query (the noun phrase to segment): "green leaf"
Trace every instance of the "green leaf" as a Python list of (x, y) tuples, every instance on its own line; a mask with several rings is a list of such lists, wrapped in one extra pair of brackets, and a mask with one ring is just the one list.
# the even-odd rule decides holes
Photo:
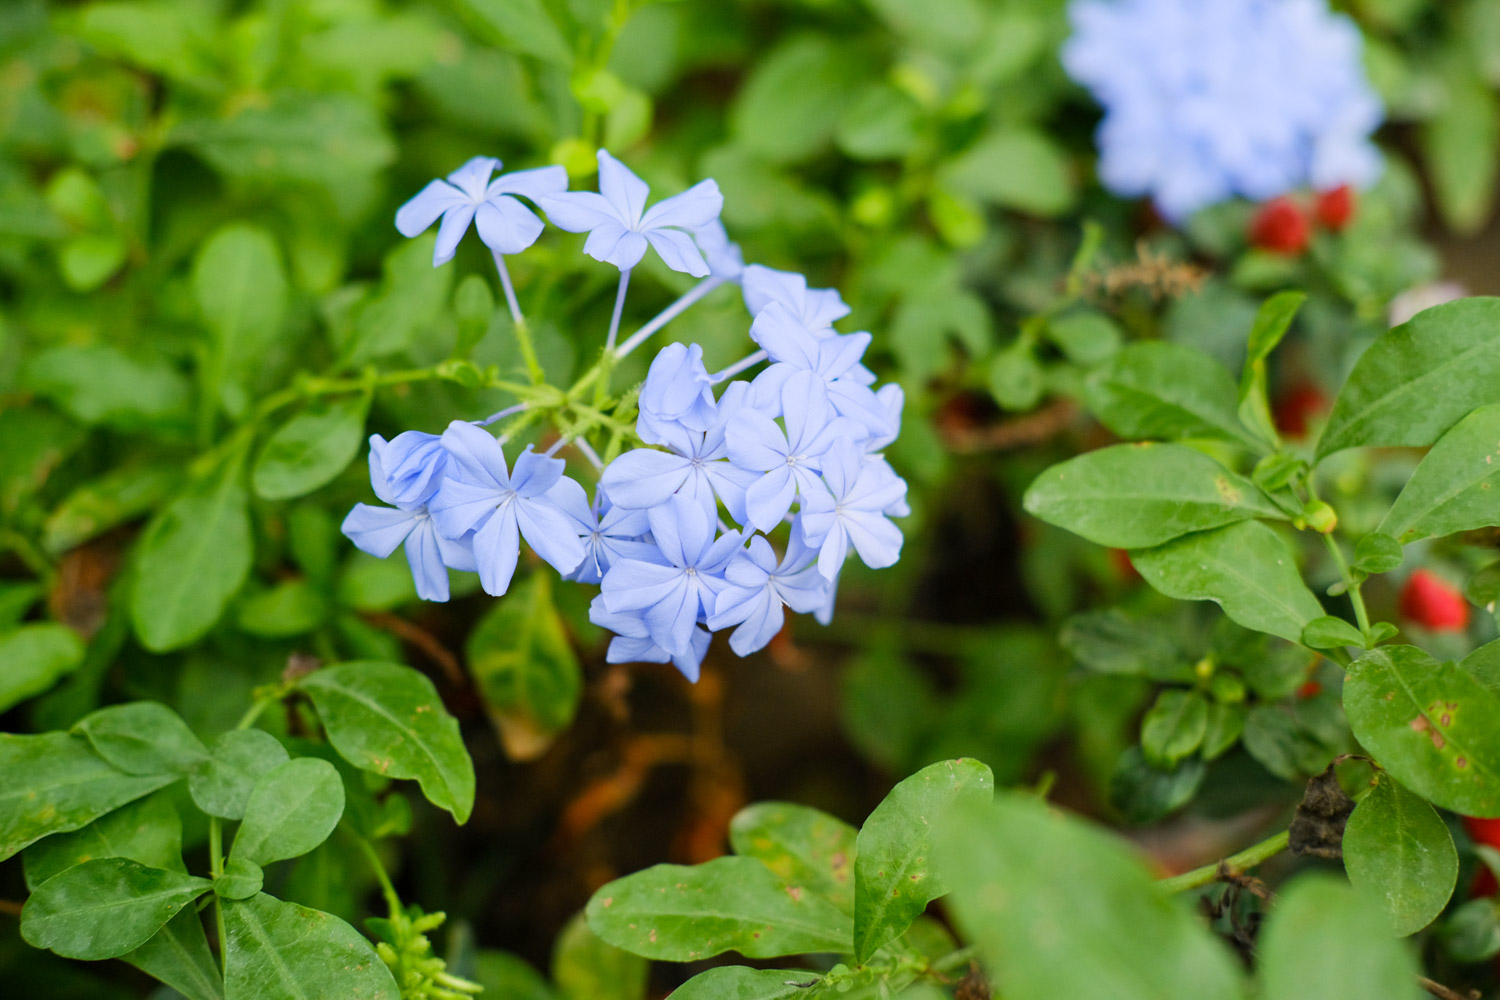
[(1312, 620), (1304, 627), (1300, 640), (1301, 644), (1310, 648), (1323, 650), (1352, 646), (1363, 648), (1365, 644), (1365, 637), (1357, 628), (1343, 619), (1333, 616), (1324, 615)]
[(60, 271), (64, 280), (71, 289), (78, 292), (94, 291), (118, 271), (125, 262), (129, 249), (121, 237), (114, 234), (84, 233), (66, 239), (60, 248), (59, 257)]
[(1104, 313), (1087, 310), (1079, 310), (1048, 320), (1045, 328), (1047, 336), (1073, 363), (1087, 367), (1098, 365), (1115, 356), (1120, 349), (1123, 337), (1119, 327)]
[(1242, 424), (1267, 445), (1275, 448), (1279, 440), (1269, 405), (1268, 392), (1267, 358), (1285, 335), (1306, 297), (1305, 292), (1287, 291), (1270, 297), (1259, 309), (1248, 339), (1247, 350), (1239, 391), (1238, 411)]
[(829, 901), (849, 915), (854, 915), (854, 862), (857, 831), (843, 821), (811, 807), (779, 802), (763, 802), (747, 806), (732, 818), (729, 831), (731, 844), (737, 855), (758, 859), (789, 884), (801, 886)]
[(111, 528), (151, 512), (162, 506), (180, 483), (180, 473), (175, 469), (129, 463), (120, 465), (75, 489), (50, 513), (44, 523), (42, 541), (44, 548), (51, 553), (62, 553), (98, 536)]
[(369, 661), (355, 661), (326, 668), (306, 677), (300, 685), (313, 701), (335, 749), (354, 766), (388, 777), (416, 779), (429, 801), (453, 814), (459, 824), (466, 821), (473, 807), (475, 784), (473, 765), (460, 734), (458, 723), (445, 709), (431, 681), (417, 671), (402, 665)]
[(54, 469), (83, 442), (85, 434), (78, 426), (47, 409), (11, 407), (0, 412), (0, 439), (6, 443), (0, 450), (0, 515), (10, 515), (28, 498), (44, 485)]
[(271, 234), (261, 227), (245, 223), (232, 223), (217, 230), (201, 247), (193, 263), (193, 291), (202, 316), (213, 334), (217, 371), (223, 376), (253, 370), (257, 361), (281, 332), (287, 308), (287, 282), (279, 250)]
[(189, 775), (188, 788), (194, 803), (209, 815), (234, 820), (244, 819), (246, 805), (257, 781), (266, 773), (291, 759), (285, 747), (271, 734), (259, 729), (226, 731), (214, 740), (210, 756), (195, 767)]
[(919, 141), (922, 118), (921, 108), (910, 96), (885, 81), (871, 81), (865, 85), (857, 97), (844, 111), (838, 123), (836, 137), (839, 148), (855, 159), (870, 160), (892, 159), (907, 155)]
[(1060, 215), (1071, 207), (1075, 197), (1073, 173), (1066, 152), (1043, 131), (1026, 128), (1004, 127), (982, 137), (973, 145), (938, 169), (938, 183), (948, 189), (994, 205), (1044, 217)]
[(1070, 1000), (1237, 1000), (1244, 994), (1234, 960), (1187, 906), (1160, 889), (1134, 849), (1116, 837), (1052, 809), (1029, 795), (1003, 794), (992, 804), (966, 804), (938, 841), (940, 869), (953, 887), (949, 907), (966, 938), (975, 944), (992, 981), (1005, 984), (1006, 997), (1066, 997)]
[(332, 997), (357, 997), (361, 1000), (399, 1000), (400, 992), (393, 978), (368, 941), (347, 923), (328, 913), (275, 899), (263, 893), (241, 901), (224, 901), (223, 910), (227, 936), (225, 988), (227, 1000), (325, 1000)]
[(460, 0), (459, 7), (469, 12), (492, 32), (504, 48), (562, 65), (569, 65), (574, 60), (571, 47), (541, 0)]
[(770, 970), (754, 969), (743, 966), (725, 966), (712, 969), (695, 976), (674, 990), (672, 996), (676, 1000), (790, 1000), (808, 995), (809, 989), (819, 981), (819, 976), (806, 970)]
[(1320, 459), (1344, 449), (1359, 446), (1428, 446), (1472, 410), (1494, 401), (1494, 386), (1500, 378), (1500, 339), (1493, 335), (1500, 323), (1500, 298), (1470, 297), (1430, 308), (1381, 336), (1358, 360), (1337, 399), (1316, 450)]
[(1494, 640), (1479, 647), (1458, 663), (1459, 668), (1469, 674), (1491, 693), (1500, 696), (1500, 640)]
[(758, 59), (753, 70), (744, 81), (728, 114), (735, 145), (774, 164), (798, 162), (828, 148), (845, 108), (854, 100), (861, 82), (870, 79), (864, 51), (858, 46), (842, 44), (829, 35), (795, 34)]
[(1162, 769), (1173, 769), (1180, 761), (1194, 753), (1201, 746), (1207, 731), (1209, 706), (1205, 697), (1198, 692), (1179, 689), (1169, 689), (1161, 692), (1155, 703), (1142, 720), (1141, 733), (1141, 747), (1147, 759), (1152, 765)]
[(582, 671), (553, 599), (550, 578), (546, 573), (535, 573), (513, 586), (504, 601), (495, 602), (471, 633), (465, 649), (469, 667), (511, 758), (526, 761), (540, 756), (560, 732), (572, 722), (582, 694)]
[(372, 359), (406, 352), (424, 331), (430, 329), (443, 312), (449, 299), (453, 269), (432, 267), (434, 234), (407, 241), (385, 256), (380, 292), (359, 311), (351, 339), (339, 345), (342, 354), (353, 364), (362, 364)]
[(454, 358), (467, 358), (487, 332), (496, 308), (494, 297), (489, 284), (480, 276), (471, 274), (460, 281), (453, 294), (454, 312), (459, 327), (453, 353)]
[(211, 72), (207, 56), (209, 48), (201, 34), (202, 22), (188, 9), (167, 2), (104, 2), (92, 4), (80, 11), (76, 31), (91, 47), (106, 55), (120, 57), (144, 68), (182, 79), (206, 76)]
[(1293, 555), (1276, 531), (1259, 522), (1245, 522), (1209, 531), (1199, 532), (1148, 550), (1131, 553), (1131, 562), (1152, 587), (1170, 597), (1186, 600), (1211, 600), (1221, 605), (1226, 615), (1238, 624), (1297, 642), (1308, 623), (1324, 614), (1323, 608), (1301, 579)]
[(1171, 631), (1173, 626), (1166, 622), (1134, 618), (1119, 609), (1080, 612), (1067, 619), (1059, 636), (1059, 643), (1083, 665), (1098, 673), (1143, 676), (1159, 681), (1192, 681), (1192, 667)]
[(1173, 769), (1165, 770), (1154, 767), (1146, 759), (1139, 747), (1130, 747), (1120, 757), (1110, 778), (1110, 801), (1124, 816), (1127, 821), (1134, 824), (1152, 823), (1175, 811), (1191, 800), (1201, 786), (1206, 772), (1203, 760), (1195, 757), (1186, 759)]
[[(286, 579), (270, 588), (247, 595), (239, 602), (236, 613), (236, 624), (248, 634), (268, 638), (287, 638), (312, 632), (327, 621), (331, 608), (325, 590), (306, 578)], [(400, 568), (409, 572), (409, 564), (401, 559)]]
[(175, 499), (148, 527), (135, 551), (136, 574), (131, 593), (131, 616), (141, 643), (153, 652), (164, 652), (193, 644), (213, 627), (248, 574), (252, 558), (252, 536), (246, 492), (241, 484), (238, 463), (232, 462), (218, 478)]
[(1355, 547), (1354, 569), (1369, 574), (1385, 573), (1398, 568), (1404, 560), (1404, 553), (1401, 544), (1390, 535), (1378, 532), (1373, 532), (1361, 538)]
[(1445, 951), (1455, 960), (1465, 963), (1479, 963), (1500, 954), (1500, 905), (1494, 898), (1485, 897), (1470, 900), (1456, 908), (1442, 926), (1442, 939)]
[(1022, 503), (1030, 514), (1102, 545), (1119, 548), (1148, 548), (1187, 534), (1259, 517), (1284, 518), (1284, 514), (1252, 483), (1202, 453), (1180, 445), (1143, 443), (1112, 446), (1089, 452), (1047, 469), (1027, 490)]
[(753, 959), (805, 953), (846, 953), (851, 945), (852, 921), (836, 907), (801, 886), (788, 885), (757, 859), (742, 857), (723, 857), (692, 867), (662, 864), (609, 883), (595, 892), (586, 910), (589, 927), (607, 942), (647, 958), (680, 962), (700, 960), (731, 950)]
[(1211, 357), (1195, 349), (1171, 342), (1150, 341), (1128, 345), (1088, 378), (1084, 386), (1084, 400), (1090, 411), (1113, 432), (1127, 439), (1216, 438), (1251, 446), (1256, 443), (1239, 421), (1236, 403), (1236, 388), (1230, 373)]
[(1377, 772), (1373, 787), (1358, 803), (1349, 818), (1343, 836), (1343, 859), (1352, 885), (1387, 915), (1398, 938), (1413, 934), (1430, 924), (1443, 911), (1455, 888), (1459, 864), (1457, 852), (1447, 827), (1428, 802), (1402, 788), (1387, 772)]
[(1019, 412), (1029, 410), (1039, 402), (1044, 391), (1042, 369), (1030, 344), (1018, 339), (995, 353), (989, 366), (987, 384), (997, 403), (1005, 409)]
[(470, 978), (482, 985), (489, 996), (497, 996), (513, 1000), (555, 1000), (555, 994), (545, 978), (527, 961), (509, 952), (487, 949), (479, 951), (475, 957), (475, 969)]
[(194, 908), (184, 907), (143, 945), (120, 958), (173, 988), (189, 1000), (224, 1000), (224, 987), (220, 972), (209, 949), (201, 920)]
[(649, 965), (646, 960), (603, 941), (590, 930), (584, 914), (580, 913), (569, 921), (557, 938), (552, 957), (552, 974), (558, 1000), (640, 1000), (645, 995)]
[(191, 389), (187, 379), (163, 359), (134, 356), (108, 344), (58, 346), (32, 356), (22, 368), (21, 383), (48, 399), (85, 424), (108, 424), (128, 429), (145, 425), (186, 422)]
[(1453, 663), (1440, 663), (1417, 647), (1397, 645), (1372, 649), (1349, 666), (1343, 690), (1343, 702), (1350, 726), (1362, 745), (1403, 785), (1437, 805), (1462, 814), (1479, 817), (1500, 817), (1500, 699), (1470, 674)]
[(930, 901), (945, 894), (950, 887), (933, 869), (933, 843), (945, 815), (960, 802), (987, 802), (995, 791), (991, 769), (977, 760), (960, 759), (937, 762), (898, 783), (866, 820), (856, 839), (854, 946), (855, 958), (863, 964), (881, 946), (904, 933)]
[(1500, 523), (1500, 503), (1494, 490), (1500, 483), (1500, 403), (1476, 409), (1441, 436), (1417, 467), (1377, 530), (1405, 544), (1434, 535), (1443, 536)]
[(57, 732), (34, 735), (0, 734), (0, 773), (9, 777), (0, 787), (0, 861), (9, 857), (44, 836), (80, 829), (100, 816), (177, 780), (175, 775), (127, 776), (91, 751), (84, 739)]
[(332, 832), (344, 811), (344, 784), (333, 765), (321, 759), (304, 757), (290, 760), (266, 772), (256, 783), (245, 808), (245, 818), (235, 838), (231, 858), (262, 865), (303, 855), (320, 845)]
[(1231, 704), (1216, 702), (1209, 706), (1207, 724), (1201, 748), (1201, 756), (1206, 761), (1215, 760), (1238, 742), (1246, 725), (1249, 709), (1242, 703)]
[(151, 868), (122, 857), (95, 859), (66, 870), (43, 883), (28, 899), (21, 914), (21, 934), (28, 943), (70, 958), (96, 960), (121, 956), (145, 944), (170, 918), (212, 887), (210, 881), (173, 871)]
[(337, 401), (313, 406), (283, 424), (266, 442), (255, 461), (251, 478), (256, 495), (266, 499), (283, 500), (305, 495), (335, 480), (352, 462), (364, 440), (364, 429), (370, 401), (367, 393)]
[(1311, 872), (1294, 880), (1280, 896), (1261, 933), (1258, 949), (1262, 1000), (1305, 1000), (1311, 996), (1326, 1000), (1416, 1000), (1426, 994), (1417, 983), (1418, 967), (1405, 945), (1391, 937), (1382, 915), (1339, 879)]
[(1332, 754), (1289, 713), (1277, 705), (1261, 704), (1249, 710), (1242, 735), (1242, 742), (1247, 753), (1274, 775), (1288, 781), (1296, 782), (1323, 769)]
[(88, 738), (96, 753), (124, 772), (137, 775), (186, 774), (208, 757), (208, 750), (177, 713), (159, 702), (139, 701), (100, 709), (86, 716), (75, 725), (74, 732)]
[(48, 690), (63, 677), (77, 669), (84, 659), (85, 646), (76, 633), (64, 625), (53, 623), (39, 623), (24, 625), (0, 636), (0, 664), (4, 665), (0, 677), (0, 712)]
[(1497, 169), (1500, 163), (1497, 147), (1500, 143), (1500, 108), (1491, 85), (1482, 76), (1450, 73), (1445, 88), (1447, 103), (1426, 124), (1420, 134), (1425, 164), (1429, 170), (1437, 203), (1448, 226), (1462, 235), (1472, 235), (1482, 227), (1490, 215)]
[(260, 892), (263, 884), (263, 870), (259, 865), (240, 857), (231, 857), (226, 863), (224, 872), (213, 881), (213, 890), (219, 898), (231, 900), (241, 900), (249, 898)]
[(26, 884), (33, 890), (52, 877), (70, 868), (94, 859), (117, 857), (127, 859), (148, 867), (183, 872), (181, 820), (169, 797), (163, 794), (148, 796), (105, 815), (79, 830), (48, 837), (27, 848), (23, 855)]

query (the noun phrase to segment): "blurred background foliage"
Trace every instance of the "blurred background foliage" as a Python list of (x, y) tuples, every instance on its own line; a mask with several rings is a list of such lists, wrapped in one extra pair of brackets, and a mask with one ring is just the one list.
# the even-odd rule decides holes
[[(640, 996), (644, 964), (606, 951), (570, 918), (599, 883), (659, 860), (698, 862), (724, 851), (727, 819), (750, 799), (790, 799), (861, 819), (895, 779), (934, 759), (977, 755), (1003, 784), (1046, 781), (1059, 801), (1135, 829), (1167, 868), (1199, 863), (1283, 821), (1305, 778), (1351, 744), (1327, 665), (1232, 626), (1210, 607), (1182, 608), (1142, 587), (1124, 559), (1020, 514), (1019, 493), (1047, 463), (1110, 439), (1087, 415), (1089, 380), (1130, 340), (1192, 343), (1237, 370), (1258, 301), (1288, 286), (1311, 294), (1270, 376), (1281, 430), (1303, 434), (1401, 295), (1444, 275), (1494, 289), (1500, 3), (1351, 0), (1387, 110), (1388, 170), (1344, 224), (1317, 225), (1304, 254), (1252, 246), (1253, 204), (1205, 210), (1180, 232), (1100, 189), (1091, 175), (1097, 109), (1057, 64), (1067, 18), (1056, 0), (412, 0), (148, 0), (75, 4), (9, 0), (0, 9), (0, 679), (6, 730), (65, 728), (91, 708), (130, 697), (166, 700), (204, 732), (233, 725), (250, 694), (300, 657), (396, 659), (427, 670), (462, 721), (481, 776), (475, 816), (462, 830), (422, 806), (396, 865), (403, 896), (455, 918), (454, 963), (509, 996)], [(724, 223), (751, 261), (808, 273), (811, 284), (838, 286), (874, 339), (873, 363), (907, 390), (905, 425), (890, 459), (913, 486), (904, 560), (890, 572), (848, 571), (832, 627), (798, 621), (763, 654), (742, 662), (716, 647), (696, 688), (667, 668), (606, 667), (583, 589), (532, 574), (500, 602), (461, 588), (448, 606), (418, 603), (404, 564), (360, 555), (337, 534), (344, 511), (368, 494), (362, 439), (496, 411), (508, 398), (464, 387), (473, 368), (521, 364), (477, 243), (434, 271), (430, 238), (400, 241), (390, 218), (412, 193), (473, 155), (499, 155), (513, 168), (561, 162), (587, 187), (596, 146), (610, 148), (664, 193), (713, 176), (725, 191)], [(607, 322), (613, 283), (568, 236), (553, 232), (511, 264), (554, 385), (591, 362)], [(18, 996), (144, 996), (146, 983), (121, 966), (82, 967), (24, 948), (11, 918), (0, 914), (0, 974)], [(327, 845), (296, 864), (279, 894), (356, 920), (366, 914), (370, 878)], [(1346, 452), (1332, 484), (1347, 518), (1377, 518), (1411, 467)], [(670, 331), (704, 345), (711, 369), (745, 354), (747, 320), (733, 292), (720, 292)], [(637, 287), (638, 323), (686, 289), (683, 277), (648, 264)], [(1480, 569), (1493, 540), (1423, 556), (1454, 578)], [(1485, 614), (1463, 636), (1428, 636), (1459, 651), (1496, 633)], [(1162, 720), (1203, 711), (1196, 741)], [(23, 895), (15, 865), (0, 871), (0, 899)], [(1396, 593), (1373, 593), (1377, 617), (1396, 619)], [(403, 380), (399, 373), (443, 362), (445, 378)], [(516, 955), (544, 969), (556, 947), (552, 987)]]

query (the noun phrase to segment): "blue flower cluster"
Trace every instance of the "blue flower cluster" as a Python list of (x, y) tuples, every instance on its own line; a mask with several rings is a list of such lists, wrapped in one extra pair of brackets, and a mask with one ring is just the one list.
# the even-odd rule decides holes
[(1360, 31), (1349, 18), (1331, 13), (1325, 0), (1073, 0), (1069, 10), (1074, 32), (1062, 51), (1063, 64), (1072, 78), (1090, 89), (1106, 110), (1097, 135), (1101, 181), (1121, 196), (1150, 195), (1165, 218), (1178, 222), (1197, 209), (1239, 195), (1262, 201), (1304, 185), (1323, 191), (1347, 184), (1365, 188), (1378, 177), (1382, 161), (1369, 137), (1382, 120), (1383, 108), (1362, 70)]
[[(903, 536), (890, 518), (907, 514), (906, 485), (880, 453), (898, 435), (904, 395), (896, 384), (875, 388), (875, 375), (861, 363), (871, 335), (833, 329), (850, 310), (834, 290), (809, 289), (803, 276), (744, 263), (717, 220), (723, 200), (711, 179), (646, 209), (648, 189), (627, 167), (600, 151), (600, 192), (569, 192), (553, 167), (490, 178), (499, 162), (479, 157), (421, 192), (396, 215), (402, 234), (415, 235), (441, 218), (435, 265), (448, 260), (472, 221), (493, 252), (513, 310), (517, 310), (502, 257), (534, 243), (543, 223), (512, 195), (528, 197), (559, 229), (589, 233), (584, 252), (620, 268), (622, 281), (608, 346), (612, 349), (629, 272), (652, 247), (670, 267), (705, 280), (614, 352), (621, 357), (719, 283), (738, 283), (753, 319), (748, 334), (760, 349), (718, 374), (707, 372), (699, 345), (671, 343), (657, 354), (640, 389), (636, 430), (644, 446), (625, 451), (600, 470), (592, 501), (558, 458), (524, 449), (509, 466), (502, 445), (479, 421), (455, 421), (440, 435), (408, 430), (389, 441), (371, 437), (370, 467), (373, 490), (387, 506), (355, 505), (342, 530), (361, 549), (384, 559), (404, 544), (420, 597), (448, 600), (448, 569), (476, 572), (486, 593), (504, 595), (518, 564), (521, 542), (568, 579), (600, 585), (590, 620), (614, 632), (609, 662), (670, 662), (695, 681), (713, 631), (734, 628), (729, 645), (741, 657), (766, 646), (782, 627), (786, 608), (830, 620), (840, 570), (852, 549), (870, 568), (888, 567), (898, 560)], [(768, 538), (774, 533), (787, 540), (779, 557)]]

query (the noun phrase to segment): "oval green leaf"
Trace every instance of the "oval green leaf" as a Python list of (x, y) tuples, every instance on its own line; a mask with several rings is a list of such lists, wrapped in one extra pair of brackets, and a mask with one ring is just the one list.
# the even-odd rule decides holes
[(210, 756), (195, 767), (189, 775), (188, 788), (195, 804), (209, 815), (235, 820), (244, 819), (246, 804), (257, 781), (267, 772), (290, 759), (288, 752), (277, 738), (262, 729), (246, 729), (227, 731), (214, 740)]
[(28, 887), (33, 889), (65, 870), (94, 859), (115, 857), (124, 858), (152, 868), (185, 872), (182, 856), (182, 826), (180, 817), (168, 794), (144, 797), (105, 815), (79, 830), (48, 837), (26, 849), (23, 855), (25, 876)]
[(48, 690), (59, 680), (77, 668), (83, 662), (85, 647), (77, 634), (64, 625), (48, 622), (24, 625), (0, 637), (0, 664), (4, 665), (0, 675), (0, 712)]
[(1309, 623), (1325, 614), (1322, 606), (1303, 582), (1290, 549), (1274, 530), (1259, 522), (1245, 522), (1209, 531), (1195, 533), (1151, 549), (1130, 553), (1133, 565), (1153, 588), (1168, 596), (1185, 600), (1212, 600), (1222, 607), (1228, 617), (1242, 626), (1297, 642)]
[(177, 713), (160, 702), (140, 701), (100, 709), (86, 716), (74, 726), (74, 732), (87, 738), (98, 755), (126, 773), (138, 775), (185, 774), (208, 758), (208, 750)]
[(1500, 403), (1476, 409), (1441, 436), (1417, 467), (1378, 529), (1403, 544), (1432, 536), (1443, 536), (1500, 523)]
[(1323, 874), (1309, 874), (1292, 881), (1271, 912), (1258, 944), (1262, 1000), (1372, 1000), (1418, 1000), (1426, 994), (1417, 983), (1418, 967), (1404, 944), (1391, 936), (1381, 914), (1341, 880)]
[(995, 791), (992, 769), (975, 759), (958, 759), (933, 763), (897, 784), (868, 817), (856, 838), (854, 948), (856, 959), (863, 963), (880, 947), (905, 932), (930, 901), (948, 892), (948, 886), (933, 869), (933, 838), (947, 812), (962, 802), (988, 802)]
[(1402, 938), (1426, 927), (1443, 911), (1455, 888), (1460, 863), (1449, 829), (1429, 803), (1401, 787), (1387, 772), (1378, 772), (1373, 788), (1361, 799), (1348, 819), (1343, 838), (1343, 859), (1351, 884), (1388, 915), (1394, 933)]
[(756, 858), (789, 884), (802, 886), (832, 903), (845, 913), (854, 914), (854, 865), (857, 830), (842, 821), (814, 808), (784, 802), (763, 802), (748, 806), (735, 815), (730, 823), (730, 841), (736, 854)]
[(325, 1000), (332, 997), (357, 997), (361, 1000), (398, 1000), (400, 993), (392, 976), (369, 942), (351, 926), (329, 913), (274, 899), (262, 893), (245, 900), (222, 903), (227, 937), (225, 992), (227, 1000)]
[(250, 898), (260, 892), (263, 884), (263, 869), (258, 865), (239, 857), (232, 857), (226, 863), (224, 872), (213, 880), (213, 892), (222, 899), (239, 900)]
[(245, 807), (245, 818), (235, 838), (231, 858), (262, 865), (307, 854), (326, 840), (342, 816), (344, 805), (344, 786), (336, 768), (326, 761), (309, 757), (292, 759), (271, 769), (257, 781)]
[(1162, 769), (1172, 769), (1180, 761), (1195, 752), (1202, 744), (1208, 728), (1209, 706), (1207, 699), (1200, 692), (1169, 688), (1161, 693), (1141, 722), (1141, 747), (1147, 759), (1152, 765)]
[(21, 933), (28, 943), (70, 958), (96, 960), (121, 956), (145, 944), (169, 919), (213, 886), (209, 880), (146, 866), (124, 858), (95, 859), (66, 870), (39, 886), (22, 908)]
[(583, 913), (579, 913), (566, 924), (556, 940), (552, 960), (552, 977), (555, 984), (558, 1000), (640, 1000), (645, 995), (649, 968), (648, 960), (603, 941), (591, 931)]
[(445, 709), (430, 679), (407, 666), (373, 661), (355, 661), (326, 668), (306, 677), (300, 685), (313, 701), (335, 749), (354, 766), (392, 778), (416, 779), (428, 800), (451, 813), (460, 824), (466, 821), (473, 807), (475, 788), (474, 766), (460, 735), (458, 723)]
[(1216, 438), (1254, 447), (1255, 443), (1238, 418), (1237, 390), (1230, 373), (1211, 357), (1196, 349), (1170, 342), (1154, 341), (1133, 344), (1120, 351), (1111, 361), (1089, 377), (1084, 388), (1084, 402), (1099, 421), (1122, 438), (1169, 440), (1185, 438)]
[(1469, 673), (1453, 663), (1440, 663), (1417, 647), (1398, 645), (1378, 648), (1363, 655), (1349, 667), (1343, 690), (1343, 705), (1355, 736), (1402, 785), (1441, 807), (1473, 817), (1500, 817), (1500, 699)]
[(1183, 535), (1260, 517), (1286, 517), (1254, 484), (1200, 452), (1180, 445), (1143, 443), (1105, 447), (1049, 468), (1026, 490), (1023, 507), (1034, 516), (1105, 546), (1128, 549), (1153, 547)]
[(224, 988), (220, 970), (210, 951), (201, 920), (195, 908), (186, 906), (142, 946), (120, 958), (173, 988), (189, 1000), (224, 1000)]
[(1355, 446), (1423, 446), (1432, 444), (1467, 413), (1494, 400), (1494, 387), (1500, 379), (1500, 340), (1494, 333), (1500, 326), (1500, 298), (1472, 297), (1429, 308), (1378, 338), (1357, 362), (1337, 399), (1317, 447), (1318, 459)]
[(257, 495), (265, 499), (282, 500), (303, 496), (333, 481), (353, 461), (363, 442), (365, 422), (369, 407), (368, 394), (316, 405), (293, 417), (273, 434), (261, 449), (252, 471), (252, 485)]
[(801, 953), (848, 953), (851, 944), (852, 922), (846, 914), (800, 885), (788, 885), (757, 859), (742, 857), (722, 857), (695, 867), (661, 864), (610, 883), (596, 891), (586, 909), (589, 926), (604, 941), (650, 959), (685, 962), (708, 958), (726, 951), (736, 951), (749, 958), (768, 958)]
[(695, 976), (672, 992), (672, 1000), (786, 1000), (808, 996), (810, 988), (818, 984), (820, 976), (806, 970), (764, 970), (738, 966), (728, 966), (711, 969)]
[(1190, 909), (1159, 888), (1137, 852), (1121, 839), (1056, 811), (1028, 794), (1002, 794), (993, 804), (969, 803), (955, 813), (938, 840), (940, 867), (953, 887), (949, 907), (966, 939), (974, 943), (993, 982), (1004, 983), (1007, 997), (1065, 997), (1071, 1000), (1240, 1000), (1244, 993), (1234, 959)]

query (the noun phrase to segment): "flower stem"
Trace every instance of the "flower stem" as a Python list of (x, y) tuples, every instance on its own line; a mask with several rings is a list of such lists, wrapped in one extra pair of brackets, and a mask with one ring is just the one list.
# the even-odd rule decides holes
[(1179, 892), (1213, 883), (1219, 879), (1222, 867), (1235, 875), (1259, 864), (1287, 848), (1289, 841), (1289, 831), (1284, 830), (1265, 840), (1225, 859), (1157, 882), (1167, 892)]
[(391, 915), (394, 918), (402, 912), (402, 905), (389, 874), (374, 847), (369, 840), (356, 834), (351, 834), (368, 861), (380, 885)]
[(1344, 582), (1352, 604), (1358, 627), (1363, 634), (1368, 635), (1370, 624), (1366, 607), (1362, 597), (1360, 582), (1355, 579), (1336, 540), (1329, 534), (1322, 535)]
[(531, 407), (531, 402), (523, 402), (503, 409), (481, 420), (471, 421), (475, 426), (486, 427), (498, 421), (525, 411)]
[(492, 251), (492, 255), (513, 322), (518, 346), (522, 354), (532, 386), (539, 385), (544, 381), (544, 374), (539, 361), (529, 327), (520, 308), (503, 254)]
[(626, 268), (621, 271), (619, 284), (611, 321), (604, 349), (607, 354), (614, 351), (625, 300), (632, 269)]
[(736, 375), (745, 370), (768, 359), (768, 353), (764, 350), (759, 350), (711, 376), (711, 381), (716, 384)]
[(711, 276), (701, 281), (623, 342), (615, 352), (615, 361), (623, 359), (641, 345), (644, 341), (725, 281), (720, 276)]
[[(224, 874), (224, 861), (222, 843), (222, 822), (220, 818), (211, 816), (209, 822), (209, 839), (211, 876), (216, 879)], [(220, 956), (221, 973), (227, 975), (227, 931), (221, 898), (215, 892), (213, 901)]]

